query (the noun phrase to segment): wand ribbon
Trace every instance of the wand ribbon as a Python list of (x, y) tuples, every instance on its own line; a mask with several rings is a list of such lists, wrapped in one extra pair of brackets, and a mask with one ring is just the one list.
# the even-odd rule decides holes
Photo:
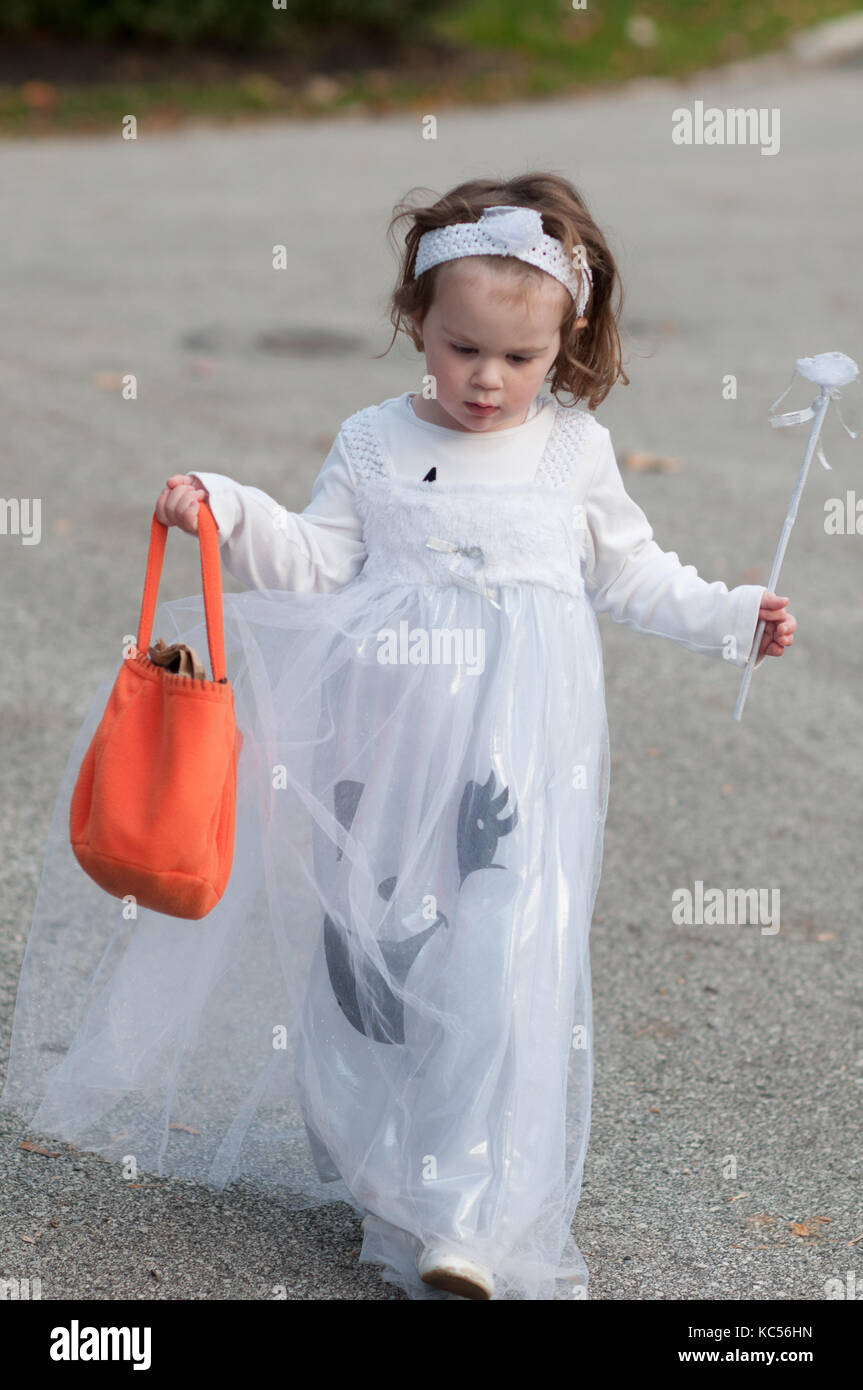
[(472, 560), (484, 562), (485, 558), (482, 550), (479, 546), (461, 547), (448, 540), (429, 536), (426, 541), (426, 547), (438, 551), (453, 553), (453, 559), (449, 567), (455, 581), (487, 598), (497, 609), (502, 608), (496, 597), (497, 589), (486, 583), (482, 564), (475, 569), (473, 575), (467, 575), (459, 570), (460, 556)]

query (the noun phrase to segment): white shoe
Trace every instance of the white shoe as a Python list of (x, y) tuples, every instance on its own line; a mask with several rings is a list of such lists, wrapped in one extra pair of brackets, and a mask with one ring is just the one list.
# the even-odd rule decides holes
[(487, 1300), (491, 1298), (494, 1286), (493, 1276), (488, 1270), (473, 1261), (447, 1250), (431, 1246), (423, 1246), (418, 1254), (416, 1261), (418, 1271), (423, 1281), (437, 1288), (474, 1300)]

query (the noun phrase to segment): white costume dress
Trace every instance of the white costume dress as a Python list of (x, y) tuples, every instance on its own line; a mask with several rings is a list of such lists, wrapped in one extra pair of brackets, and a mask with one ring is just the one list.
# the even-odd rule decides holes
[[(291, 1208), (344, 1200), (364, 1215), (362, 1256), (413, 1298), (454, 1298), (419, 1281), (414, 1258), (421, 1242), (460, 1250), (494, 1270), (497, 1300), (586, 1296), (587, 1269), (571, 1232), (588, 1140), (593, 1063), (588, 934), (600, 873), (610, 765), (597, 613), (744, 666), (754, 637), (762, 586), (710, 584), (655, 543), (645, 515), (624, 490), (608, 431), (588, 413), (539, 397), (523, 425), (478, 436), (419, 421), (406, 393), (346, 419), (303, 513), (290, 514), (260, 490), (205, 472), (225, 567), (252, 589), (224, 596), (227, 669), (241, 731), (234, 866), (223, 900), (199, 923), (123, 905), (86, 877), (68, 847), (68, 810), (74, 781), (114, 680), (100, 688), (70, 756), (57, 803), (19, 989), (8, 1080), (2, 1096), (38, 1131), (151, 1170), (222, 1187), (234, 1178), (263, 1185)], [(201, 596), (159, 605), (152, 634), (207, 650)]]

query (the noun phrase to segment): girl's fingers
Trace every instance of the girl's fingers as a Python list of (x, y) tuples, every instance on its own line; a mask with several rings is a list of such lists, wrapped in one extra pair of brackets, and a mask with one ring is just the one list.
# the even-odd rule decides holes
[(760, 610), (760, 617), (765, 623), (765, 631), (769, 630), (775, 634), (782, 634), (786, 632), (793, 632), (797, 626), (797, 620), (783, 608), (778, 611), (763, 604)]
[(793, 643), (794, 639), (791, 633), (775, 631), (770, 633), (765, 629), (762, 647), (762, 653), (778, 657), (784, 654), (785, 650)]
[(185, 487), (179, 487), (171, 491), (163, 503), (163, 508), (165, 515), (165, 524), (186, 525), (189, 517), (195, 515), (200, 504), (192, 489)]
[(188, 482), (186, 475), (173, 475), (167, 482), (157, 499), (155, 510), (156, 518), (164, 525), (175, 525), (191, 534), (197, 533), (197, 512), (204, 494)]
[(765, 591), (760, 604), (760, 616), (769, 622), (778, 622), (787, 616), (784, 610), (789, 601), (787, 597), (781, 597)]

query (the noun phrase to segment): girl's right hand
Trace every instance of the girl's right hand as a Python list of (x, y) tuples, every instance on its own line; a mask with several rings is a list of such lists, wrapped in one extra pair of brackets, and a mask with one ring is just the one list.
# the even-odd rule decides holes
[(176, 525), (189, 534), (197, 535), (198, 529), (197, 513), (200, 501), (209, 502), (209, 492), (203, 487), (196, 475), (173, 475), (167, 479), (166, 485), (156, 501), (155, 512), (157, 519), (163, 524), (169, 526)]

